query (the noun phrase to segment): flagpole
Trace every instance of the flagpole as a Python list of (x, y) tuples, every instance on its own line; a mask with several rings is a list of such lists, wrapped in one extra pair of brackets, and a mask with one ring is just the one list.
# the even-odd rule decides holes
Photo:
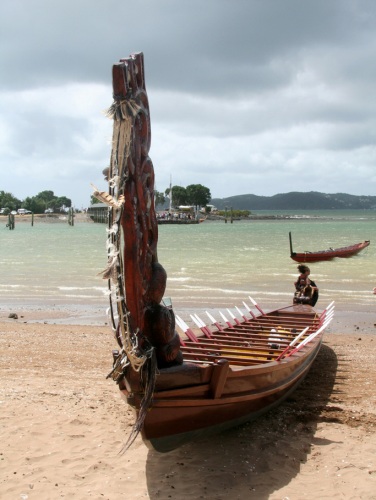
[(169, 201), (169, 211), (171, 214), (172, 208), (172, 178), (170, 174), (170, 184)]

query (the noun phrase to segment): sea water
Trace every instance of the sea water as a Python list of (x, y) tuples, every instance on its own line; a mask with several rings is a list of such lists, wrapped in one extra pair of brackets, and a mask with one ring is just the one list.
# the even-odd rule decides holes
[(20, 309), (48, 310), (61, 308), (74, 313), (82, 309), (96, 308), (103, 311), (107, 302), (105, 299), (106, 283), (96, 275), (106, 267), (105, 241), (106, 235), (105, 226), (92, 223), (83, 223), (72, 226), (62, 221), (54, 223), (37, 221), (33, 226), (27, 222), (17, 222), (14, 230), (6, 229), (6, 221), (0, 221), (0, 310), (8, 310), (16, 311)]
[(371, 240), (371, 245), (354, 257), (310, 264), (311, 276), (320, 289), (319, 305), (323, 307), (335, 299), (337, 307), (366, 311), (375, 310), (376, 296), (371, 293), (376, 284), (376, 249), (372, 244), (376, 235), (376, 212), (310, 212), (312, 213), (288, 214), (293, 218), (285, 219), (224, 222), (205, 222), (197, 226), (162, 226), (160, 231), (159, 260), (166, 267), (169, 277), (167, 293), (178, 302), (180, 308), (190, 308), (190, 304), (203, 307), (207, 304), (212, 307), (234, 307), (250, 296), (267, 309), (291, 302), (294, 289), (294, 282), (298, 276), (297, 263), (290, 258), (289, 232), (292, 233), (294, 251), (312, 251), (345, 246), (366, 240)]
[[(371, 245), (354, 257), (310, 264), (311, 277), (319, 287), (320, 295), (317, 309), (323, 308), (335, 299), (337, 310), (375, 312), (376, 295), (371, 292), (376, 285), (376, 211), (343, 211), (279, 212), (259, 212), (258, 215), (274, 215), (282, 218), (270, 219), (223, 221), (208, 221), (193, 225), (159, 225), (158, 260), (166, 269), (168, 276), (166, 295), (172, 298), (174, 310), (183, 316), (195, 310), (210, 310), (239, 307), (244, 310), (243, 301), (251, 305), (249, 295), (262, 307), (267, 310), (291, 303), (297, 274), (297, 263), (290, 258), (289, 231), (292, 235), (294, 251), (314, 251), (345, 246), (371, 239)], [(107, 282), (98, 275), (106, 266), (106, 225), (83, 222), (71, 226), (63, 221), (59, 223), (17, 223), (14, 230), (7, 229), (5, 217), (0, 223), (0, 310), (5, 311), (13, 307), (45, 309), (64, 308), (78, 314), (83, 310), (94, 310), (103, 315), (108, 304)]]

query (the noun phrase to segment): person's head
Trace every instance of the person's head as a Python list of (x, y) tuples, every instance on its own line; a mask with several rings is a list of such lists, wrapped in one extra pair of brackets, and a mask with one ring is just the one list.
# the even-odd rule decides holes
[(309, 267), (304, 264), (300, 264), (298, 267), (299, 272), (302, 274), (306, 274), (308, 276), (310, 274), (310, 270)]

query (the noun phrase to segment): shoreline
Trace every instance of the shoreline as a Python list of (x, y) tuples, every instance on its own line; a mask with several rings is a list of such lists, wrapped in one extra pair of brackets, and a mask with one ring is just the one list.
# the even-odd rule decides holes
[[(21, 214), (14, 215), (15, 221), (16, 224), (21, 223), (27, 223), (31, 224), (33, 220), (37, 223), (68, 223), (68, 215), (64, 213), (59, 214), (28, 214), (19, 215)], [(87, 213), (78, 213), (74, 215), (74, 222), (83, 223), (94, 223), (94, 222)], [(3, 222), (5, 225), (8, 221), (8, 215), (0, 215), (0, 222)]]
[[(299, 210), (291, 209), (290, 212), (297, 212), (292, 214), (268, 214), (252, 213), (248, 216), (237, 216), (231, 217), (229, 214), (227, 217), (213, 214), (202, 214), (206, 218), (202, 221), (193, 220), (189, 221), (176, 220), (166, 220), (158, 219), (158, 224), (194, 224), (210, 222), (232, 222), (241, 222), (264, 221), (284, 221), (288, 220), (295, 221), (319, 221), (338, 220), (347, 219), (345, 214), (340, 215), (333, 213), (337, 209), (318, 210), (321, 215), (302, 213), (308, 210), (304, 209)], [(68, 215), (63, 213), (59, 214), (34, 214), (34, 223), (68, 223)], [(74, 215), (74, 223), (107, 224), (107, 222), (101, 221), (94, 221), (90, 216), (88, 212), (79, 212)], [(32, 215), (28, 214), (20, 215), (14, 215), (16, 223), (27, 223), (31, 224), (32, 219)], [(0, 215), (0, 223), (3, 222), (5, 226), (8, 221), (8, 215)], [(269, 212), (280, 212), (281, 210), (266, 210)], [(353, 215), (355, 210), (348, 209)], [(369, 214), (373, 215), (373, 211), (369, 210)], [(359, 209), (360, 214), (364, 211)], [(324, 216), (322, 212), (326, 212)]]
[[(0, 323), (36, 324), (40, 323), (52, 325), (71, 325), (92, 326), (99, 327), (103, 326), (111, 329), (110, 320), (106, 313), (108, 305), (106, 303), (105, 307), (100, 308), (94, 306), (80, 305), (71, 306), (61, 305), (46, 307), (33, 305), (29, 306), (22, 305), (4, 306), (0, 306)], [(329, 326), (327, 331), (334, 333), (340, 332), (355, 335), (359, 333), (376, 335), (376, 315), (368, 311), (356, 311), (342, 310), (336, 307), (333, 320)], [(201, 317), (207, 319), (205, 312), (207, 310), (212, 314), (218, 316), (219, 309), (215, 309), (208, 307), (206, 309), (191, 307), (193, 308), (181, 308), (174, 311), (181, 316), (189, 326), (195, 326), (190, 317), (190, 313), (196, 313)], [(17, 314), (17, 320), (8, 316), (13, 314)], [(273, 308), (265, 308), (266, 312), (278, 307)], [(323, 309), (317, 308), (318, 312)]]
[[(19, 304), (12, 304), (10, 300), (8, 304), (2, 304), (0, 308), (0, 323), (12, 323), (25, 324), (40, 323), (54, 325), (106, 326), (110, 329), (110, 320), (106, 313), (108, 306), (108, 301), (100, 305), (94, 304), (56, 304), (46, 307), (41, 304), (26, 304), (23, 302)], [(376, 335), (376, 315), (370, 311), (356, 310), (352, 311), (342, 304), (339, 306), (335, 305), (335, 313), (332, 321), (327, 330), (332, 333), (340, 332), (354, 335), (358, 333)], [(189, 326), (196, 327), (190, 317), (190, 313), (196, 313), (207, 321), (206, 310), (219, 317), (218, 311), (222, 309), (226, 312), (224, 308), (220, 308), (216, 309), (208, 307), (204, 309), (202, 306), (193, 307), (186, 307), (174, 308), (175, 313), (182, 317)], [(276, 305), (273, 307), (264, 307), (265, 311), (269, 311), (283, 306), (283, 304)], [(16, 313), (17, 319), (8, 316)], [(321, 312), (323, 307), (316, 307), (317, 311)]]

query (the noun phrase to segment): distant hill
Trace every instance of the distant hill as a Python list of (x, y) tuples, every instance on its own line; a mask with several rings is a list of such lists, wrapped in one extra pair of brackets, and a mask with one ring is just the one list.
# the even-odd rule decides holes
[(313, 192), (293, 192), (269, 196), (259, 196), (251, 194), (241, 195), (224, 198), (214, 198), (209, 202), (219, 209), (230, 208), (241, 210), (248, 210), (252, 211), (259, 210), (309, 210), (332, 209), (376, 209), (376, 196), (359, 196), (341, 193), (331, 194), (320, 193), (311, 191)]

